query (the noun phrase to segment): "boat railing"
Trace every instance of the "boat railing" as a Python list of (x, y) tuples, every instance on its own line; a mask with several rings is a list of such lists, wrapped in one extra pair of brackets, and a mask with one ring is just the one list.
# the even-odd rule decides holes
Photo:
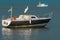
[(46, 13), (39, 17), (41, 17), (52, 18), (53, 16), (53, 12), (49, 13)]

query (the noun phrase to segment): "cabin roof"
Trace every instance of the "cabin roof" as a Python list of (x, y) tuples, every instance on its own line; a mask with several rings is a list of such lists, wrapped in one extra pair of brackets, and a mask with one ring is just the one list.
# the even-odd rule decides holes
[(28, 17), (38, 17), (34, 15), (20, 15), (19, 17), (23, 16)]

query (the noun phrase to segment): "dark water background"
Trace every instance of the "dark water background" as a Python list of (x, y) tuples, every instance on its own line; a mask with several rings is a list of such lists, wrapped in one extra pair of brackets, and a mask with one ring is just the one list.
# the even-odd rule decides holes
[[(8, 9), (11, 7), (9, 5), (5, 5), (3, 6), (4, 5), (0, 6), (0, 40), (60, 40), (60, 5), (49, 5), (48, 7), (44, 8), (37, 8), (36, 5), (28, 5), (29, 7), (29, 9), (27, 13), (37, 15), (39, 17), (45, 16), (51, 12), (53, 12), (52, 20), (49, 22), (47, 26), (44, 27), (46, 28), (25, 28), (13, 29), (7, 28), (3, 28), (1, 24), (2, 17), (3, 15), (5, 19), (6, 18), (10, 16), (10, 13), (8, 13)], [(18, 5), (13, 5), (13, 16), (16, 16), (17, 17), (21, 14), (23, 14), (24, 10), (25, 9), (27, 5), (20, 5), (22, 6)]]

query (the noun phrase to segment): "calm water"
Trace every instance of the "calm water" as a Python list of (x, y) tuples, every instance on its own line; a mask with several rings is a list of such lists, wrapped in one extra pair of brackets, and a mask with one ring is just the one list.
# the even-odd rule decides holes
[[(60, 15), (60, 6), (58, 5), (53, 5), (55, 6), (51, 5), (49, 7), (45, 8), (38, 8), (34, 6), (29, 6), (29, 11), (27, 13), (33, 14), (39, 16), (37, 17), (45, 16), (51, 12), (53, 12), (52, 20), (49, 22), (47, 26), (44, 27), (46, 28), (23, 28), (15, 29), (7, 28), (3, 28), (1, 24), (2, 16), (6, 16), (3, 18), (5, 18), (9, 17), (10, 13), (9, 14), (7, 10), (11, 7), (9, 6), (0, 6), (0, 40), (60, 40), (60, 17), (59, 19)], [(26, 7), (25, 5), (19, 6), (17, 5), (16, 7), (14, 4), (13, 8), (14, 6), (13, 11), (13, 16), (14, 16), (18, 17), (19, 15), (23, 13), (23, 12)]]

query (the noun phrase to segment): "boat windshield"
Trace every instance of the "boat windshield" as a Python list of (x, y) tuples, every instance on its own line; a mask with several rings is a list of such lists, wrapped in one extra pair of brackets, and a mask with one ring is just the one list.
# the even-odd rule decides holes
[(34, 15), (32, 16), (30, 17), (32, 18), (38, 18)]

